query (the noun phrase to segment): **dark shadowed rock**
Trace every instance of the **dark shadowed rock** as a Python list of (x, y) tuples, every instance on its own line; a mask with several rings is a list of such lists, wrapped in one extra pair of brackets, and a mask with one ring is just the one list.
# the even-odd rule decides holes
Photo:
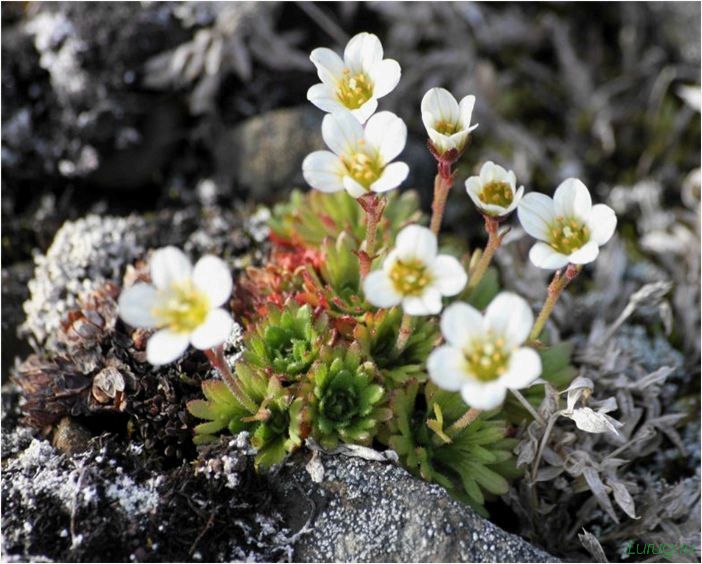
[(444, 489), (414, 477), (392, 462), (372, 461), (357, 457), (321, 455), (320, 460), (325, 472), (320, 483), (315, 483), (302, 463), (288, 466), (274, 482), (288, 502), (286, 506), (291, 527), (298, 530), (309, 520), (309, 533), (301, 535), (295, 547), (294, 559), (298, 562), (321, 561), (362, 562), (471, 562), (526, 562), (557, 561), (553, 557), (516, 536), (504, 531), (449, 496)]
[(29, 346), (17, 337), (17, 328), (24, 319), (22, 304), (27, 298), (29, 293), (27, 283), (32, 276), (33, 271), (32, 264), (28, 262), (14, 264), (10, 267), (2, 269), (2, 313), (1, 317), (2, 339), (2, 362), (0, 366), (3, 381), (5, 381), (8, 371), (14, 362), (15, 357), (26, 355), (29, 351)]
[(3, 464), (2, 496), (3, 561), (127, 561), (280, 561), (288, 559), (292, 549), (284, 521), (265, 491), (265, 480), (253, 472), (253, 460), (245, 441), (225, 441), (213, 452), (207, 453), (197, 465), (186, 462), (167, 471), (146, 463), (143, 444), (131, 443), (126, 446), (108, 435), (98, 436), (85, 445), (85, 453), (62, 454), (45, 441), (33, 438), (29, 429), (21, 427), (8, 431), (4, 427), (2, 436)]

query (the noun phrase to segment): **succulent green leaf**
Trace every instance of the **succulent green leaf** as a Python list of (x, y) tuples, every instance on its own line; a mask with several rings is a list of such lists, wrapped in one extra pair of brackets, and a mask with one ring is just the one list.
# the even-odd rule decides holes
[(360, 352), (357, 346), (353, 345), (348, 348), (325, 349), (320, 353), (320, 357), (310, 371), (310, 391), (308, 395), (310, 403), (312, 433), (316, 440), (324, 446), (333, 446), (340, 441), (368, 444), (377, 430), (379, 423), (387, 419), (387, 409), (382, 405), (386, 398), (384, 389), (378, 384), (372, 383), (376, 373), (372, 364), (360, 362)]
[(283, 309), (270, 308), (269, 315), (259, 321), (246, 338), (246, 351), (244, 357), (249, 366), (266, 370), (280, 376), (289, 381), (295, 381), (305, 374), (316, 358), (323, 339), (328, 337), (328, 320), (323, 316), (315, 320), (309, 306), (300, 306), (293, 301)]
[(371, 358), (380, 371), (387, 385), (398, 386), (413, 380), (420, 382), (426, 381), (426, 359), (440, 337), (437, 321), (426, 317), (415, 317), (412, 333), (402, 351), (397, 351), (396, 344), (403, 316), (402, 308), (391, 308), (366, 313), (354, 331), (354, 336), (364, 354)]
[(223, 421), (217, 420), (199, 424), (194, 429), (196, 434), (200, 434), (211, 435), (216, 433), (220, 431), (226, 427), (227, 423)]
[(482, 514), (486, 513), (483, 505), (486, 494), (499, 495), (508, 489), (508, 479), (514, 479), (514, 458), (511, 451), (514, 447), (514, 439), (506, 438), (508, 426), (499, 410), (481, 413), (479, 417), (465, 428), (449, 433), (445, 431), (468, 410), (458, 393), (440, 390), (430, 382), (424, 385), (423, 394), (418, 394), (421, 385), (415, 382), (402, 389), (393, 390), (390, 406), (394, 412), (394, 417), (388, 422), (389, 432), (387, 442), (398, 454), (403, 465), (416, 474), (442, 485), (455, 496), (474, 507)]
[(215, 407), (210, 403), (204, 400), (193, 400), (187, 403), (187, 410), (195, 417), (202, 419), (206, 419), (214, 421), (220, 417), (220, 415)]
[(470, 462), (467, 465), (472, 476), (479, 485), (483, 488), (493, 494), (500, 495), (507, 493), (509, 490), (509, 484), (502, 476), (481, 464)]

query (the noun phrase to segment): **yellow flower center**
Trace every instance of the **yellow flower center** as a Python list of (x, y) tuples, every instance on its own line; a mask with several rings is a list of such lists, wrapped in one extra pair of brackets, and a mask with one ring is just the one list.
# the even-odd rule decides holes
[(165, 327), (179, 333), (190, 333), (204, 322), (210, 309), (210, 302), (206, 294), (194, 287), (191, 280), (179, 283), (174, 283), (169, 289), (162, 291), (157, 304), (152, 310), (152, 314), (158, 321), (161, 328)]
[(549, 226), (550, 244), (555, 250), (563, 254), (569, 254), (580, 248), (590, 240), (590, 230), (583, 222), (575, 218), (569, 218), (558, 216), (554, 223)]
[(505, 347), (505, 342), (503, 338), (493, 338), (489, 335), (485, 340), (473, 342), (469, 349), (464, 351), (464, 354), (468, 372), (481, 381), (492, 381), (497, 379), (506, 372), (509, 359), (509, 354)]
[(379, 156), (372, 156), (362, 152), (357, 152), (347, 156), (342, 156), (341, 159), (347, 171), (348, 175), (369, 191), (371, 185), (380, 177), (383, 167)]
[(392, 267), (389, 276), (396, 290), (401, 294), (405, 296), (417, 296), (421, 295), (424, 289), (431, 283), (432, 279), (431, 274), (428, 272), (425, 264), (419, 260), (415, 259), (406, 261), (397, 260)]
[(347, 108), (351, 110), (358, 109), (373, 96), (373, 84), (369, 78), (362, 72), (354, 74), (348, 69), (343, 70), (344, 77), (337, 83), (336, 97)]
[(514, 195), (511, 187), (509, 183), (502, 181), (491, 181), (482, 187), (479, 198), (483, 203), (488, 204), (497, 205), (506, 208), (512, 203)]
[(434, 128), (437, 132), (448, 136), (452, 135), (460, 130), (460, 124), (451, 122), (445, 120), (441, 120), (435, 123)]

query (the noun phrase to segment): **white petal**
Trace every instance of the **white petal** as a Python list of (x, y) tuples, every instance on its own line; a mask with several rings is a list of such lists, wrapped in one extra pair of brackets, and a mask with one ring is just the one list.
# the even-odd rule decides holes
[(378, 104), (377, 98), (373, 97), (368, 100), (360, 107), (351, 111), (352, 115), (362, 124), (364, 123), (373, 115), (377, 108)]
[(436, 131), (436, 130), (432, 128), (427, 130), (430, 139), (435, 148), (441, 153), (445, 152), (451, 149), (455, 148), (451, 139), (450, 136), (445, 135)]
[(454, 296), (461, 292), (465, 286), (467, 281), (467, 275), (462, 265), (455, 257), (447, 255), (438, 255), (431, 265), (431, 271), (434, 281), (432, 285), (438, 289), (443, 296)]
[(469, 128), (473, 110), (475, 103), (475, 96), (469, 95), (461, 99), (459, 106), (459, 121), (463, 129), (466, 130)]
[(234, 322), (230, 314), (221, 308), (217, 308), (210, 311), (203, 324), (198, 327), (190, 336), (190, 343), (195, 347), (201, 350), (209, 349), (221, 344), (226, 341), (231, 333)]
[(445, 309), (442, 315), (440, 324), (443, 337), (450, 344), (455, 347), (463, 349), (477, 336), (482, 335), (484, 331), (483, 324), (483, 317), (478, 310), (468, 304), (461, 302), (454, 302)]
[(151, 312), (157, 300), (157, 290), (151, 285), (143, 283), (138, 283), (126, 289), (119, 295), (118, 306), (119, 315), (124, 322), (134, 327), (150, 328), (158, 326), (158, 322)]
[(348, 111), (343, 110), (325, 116), (322, 123), (322, 135), (325, 142), (330, 149), (338, 155), (347, 154), (355, 151), (358, 146), (358, 142), (363, 138), (363, 128), (357, 119)]
[(452, 147), (460, 150), (464, 148), (467, 139), (469, 135), (469, 130), (463, 130), (449, 136), (448, 138)]
[(489, 183), (496, 179), (497, 173), (497, 165), (491, 161), (486, 161), (482, 166), (479, 174), (481, 182), (484, 185)]
[(549, 239), (549, 227), (555, 219), (555, 213), (553, 200), (547, 196), (543, 194), (531, 192), (523, 197), (518, 207), (518, 217), (521, 224), (525, 231), (534, 238), (547, 241)]
[(483, 204), (479, 197), (482, 190), (482, 184), (479, 176), (473, 176), (466, 179), (465, 184), (466, 190), (471, 199), (476, 206), (480, 208)]
[(454, 124), (458, 123), (460, 118), (460, 113), (459, 106), (456, 100), (450, 92), (443, 88), (431, 88), (424, 96), (421, 103), (421, 113), (430, 113), (435, 121), (445, 121)]
[(344, 62), (354, 73), (363, 72), (368, 72), (379, 62), (383, 59), (383, 48), (379, 39), (376, 35), (366, 32), (362, 32), (351, 38), (346, 47), (344, 53)]
[(308, 184), (313, 188), (323, 192), (335, 192), (344, 189), (342, 178), (344, 170), (341, 162), (338, 156), (329, 151), (315, 151), (307, 156), (302, 163), (303, 176)]
[(593, 206), (588, 220), (587, 225), (591, 232), (590, 240), (601, 246), (608, 242), (613, 235), (617, 224), (617, 218), (613, 209), (604, 204), (598, 204)]
[(531, 331), (534, 320), (533, 314), (529, 305), (522, 297), (510, 292), (500, 292), (488, 306), (485, 313), (485, 325), (497, 335), (503, 337), (507, 342), (507, 346), (511, 348), (519, 345), (525, 341)]
[(391, 92), (397, 85), (401, 76), (401, 69), (399, 63), (392, 59), (385, 59), (374, 65), (370, 73), (370, 77), (374, 83), (373, 96), (377, 98), (381, 98)]
[(431, 112), (421, 111), (421, 115), (423, 123), (428, 134), (432, 131), (437, 120), (436, 120), (434, 116)]
[(368, 193), (368, 190), (359, 183), (349, 176), (343, 176), (343, 186), (352, 197), (358, 198)]
[(509, 214), (508, 208), (494, 204), (487, 204), (481, 203), (479, 207), (484, 212), (494, 217), (506, 215), (508, 212)]
[(158, 250), (153, 253), (150, 262), (150, 271), (152, 280), (155, 287), (159, 289), (165, 289), (170, 287), (175, 283), (182, 282), (190, 278), (192, 271), (192, 266), (190, 260), (180, 249), (170, 246)]
[(516, 209), (523, 197), (525, 191), (524, 186), (520, 186), (514, 193), (512, 203), (507, 207), (507, 213), (509, 213)]
[[(558, 252), (549, 245), (543, 242), (537, 242), (531, 247), (529, 254), (529, 258), (534, 265), (542, 269), (555, 270), (562, 268), (567, 265), (569, 261), (569, 257), (563, 254)], [(517, 210), (521, 210), (520, 206)]]
[(402, 302), (404, 312), (410, 315), (432, 315), (437, 314), (441, 311), (442, 307), (441, 293), (435, 288), (430, 287), (425, 289), (421, 296), (411, 297), (405, 297)]
[(150, 337), (147, 343), (146, 353), (148, 362), (156, 366), (170, 363), (176, 360), (183, 355), (187, 348), (189, 343), (189, 335), (186, 333), (181, 333), (175, 332), (169, 329), (163, 329), (158, 331)]
[(365, 139), (370, 149), (378, 151), (384, 163), (390, 162), (401, 153), (405, 146), (407, 137), (407, 128), (403, 120), (391, 112), (383, 111), (374, 115), (369, 119), (365, 129)]
[(461, 388), (460, 393), (465, 403), (474, 408), (482, 410), (489, 410), (500, 406), (504, 401), (506, 394), (506, 388), (498, 381), (483, 382), (475, 379), (465, 381)]
[(402, 300), (402, 295), (397, 292), (392, 282), (384, 270), (376, 270), (367, 275), (363, 283), (364, 294), (368, 302), (377, 307), (391, 307), (399, 304)]
[(318, 108), (326, 112), (333, 112), (345, 109), (343, 105), (337, 100), (335, 91), (333, 87), (323, 83), (319, 83), (310, 87), (307, 92), (307, 99)]
[(431, 352), (427, 360), (427, 368), (430, 379), (441, 389), (449, 391), (456, 391), (460, 390), (467, 377), (465, 370), (465, 359), (463, 353), (460, 349), (445, 345), (437, 348)]
[(493, 175), (494, 173), (494, 180), (500, 182), (504, 182), (511, 185), (510, 182), (510, 177), (508, 172), (505, 168), (498, 164), (493, 163), (494, 170)]
[(343, 75), (344, 63), (340, 56), (329, 48), (315, 48), (310, 55), (310, 59), (317, 69), (318, 75), (322, 82), (332, 85)]
[(590, 193), (585, 185), (579, 179), (573, 178), (568, 178), (559, 185), (554, 194), (554, 208), (556, 215), (569, 218), (574, 217), (586, 222), (590, 215), (592, 205)]
[(541, 358), (535, 350), (526, 347), (522, 347), (511, 353), (507, 372), (501, 376), (499, 380), (501, 384), (510, 389), (519, 389), (527, 387), (536, 379), (541, 375), (542, 369)]
[(399, 257), (397, 249), (393, 248), (388, 253), (386, 257), (383, 262), (382, 267), (385, 272), (389, 275), (392, 271)]
[(205, 255), (196, 264), (194, 268), (192, 277), (194, 286), (207, 295), (210, 302), (210, 307), (215, 308), (225, 303), (230, 296), (233, 288), (232, 273), (224, 261), (217, 257), (212, 255)]
[(508, 182), (512, 189), (513, 193), (515, 192), (516, 188), (516, 176), (514, 172), (510, 170), (507, 175), (506, 181)]
[(438, 244), (437, 239), (430, 229), (416, 224), (411, 224), (401, 230), (397, 236), (395, 247), (397, 251), (397, 255), (402, 261), (416, 259), (427, 265), (431, 264), (436, 257)]
[(585, 245), (568, 256), (568, 262), (575, 264), (586, 264), (594, 261), (597, 257), (599, 253), (599, 248), (596, 242), (590, 241)]
[(380, 177), (370, 187), (373, 192), (384, 192), (398, 187), (407, 177), (409, 173), (409, 168), (407, 164), (403, 162), (394, 162), (385, 167)]

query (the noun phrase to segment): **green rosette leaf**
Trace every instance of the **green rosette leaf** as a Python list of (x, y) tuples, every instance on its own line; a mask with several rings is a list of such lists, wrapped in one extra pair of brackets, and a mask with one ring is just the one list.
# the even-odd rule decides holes
[(324, 350), (310, 372), (308, 399), (310, 403), (310, 416), (312, 436), (324, 447), (332, 448), (340, 442), (359, 444), (370, 444), (378, 429), (380, 423), (387, 420), (391, 415), (391, 411), (383, 405), (386, 399), (385, 389), (376, 382), (377, 371), (372, 362), (362, 360), (358, 345), (352, 345), (346, 350), (328, 348)]

